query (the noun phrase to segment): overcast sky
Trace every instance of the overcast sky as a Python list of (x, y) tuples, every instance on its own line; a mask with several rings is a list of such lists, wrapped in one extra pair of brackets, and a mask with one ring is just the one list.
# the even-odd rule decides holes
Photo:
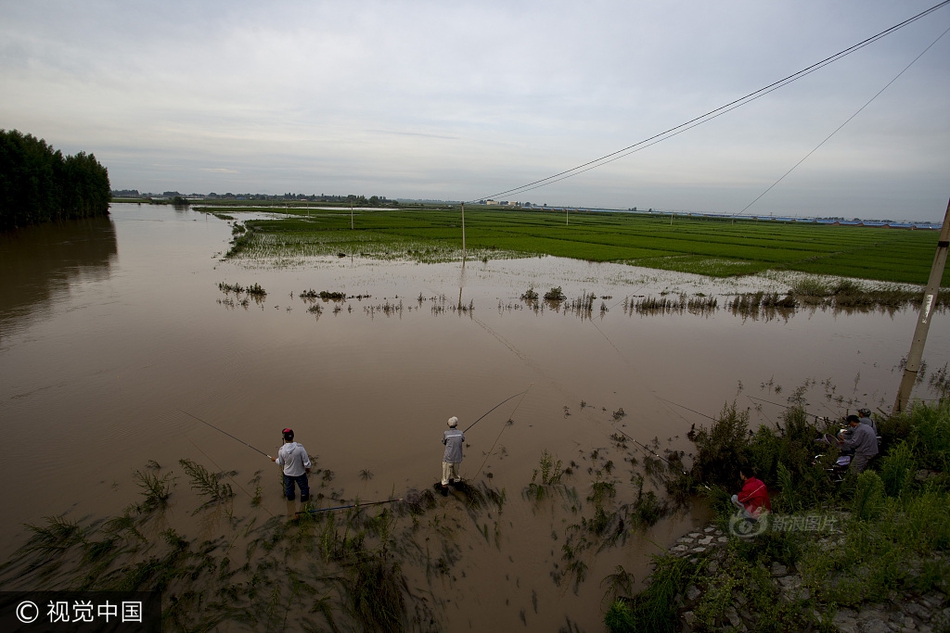
[[(485, 198), (590, 161), (667, 130), (783, 78), (932, 7), (939, 0), (560, 1), (270, 1), (0, 0), (0, 128), (34, 134), (65, 153), (90, 152), (108, 168), (113, 188), (145, 191), (355, 194), (461, 200)], [(648, 208), (762, 215), (833, 216), (941, 221), (950, 195), (950, 40), (950, 4), (838, 62), (710, 122), (599, 168), (542, 188), (500, 198), (540, 204)], [(873, 98), (937, 39), (937, 43), (879, 96)], [(815, 148), (819, 148), (754, 204), (749, 205)]]

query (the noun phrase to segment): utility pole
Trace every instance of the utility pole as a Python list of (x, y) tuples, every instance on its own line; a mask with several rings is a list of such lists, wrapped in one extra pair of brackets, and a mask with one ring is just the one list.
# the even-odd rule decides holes
[(465, 230), (464, 207), (464, 201), (461, 204), (461, 211), (462, 233), (462, 240), (463, 260), (463, 264), (466, 258), (466, 247)]
[(938, 240), (937, 248), (928, 283), (925, 289), (913, 341), (907, 359), (903, 376), (893, 409), (892, 416), (904, 411), (908, 404), (911, 392), (916, 381), (921, 362), (924, 346), (936, 304), (950, 244), (950, 201), (948, 205)]
[(354, 221), (353, 206), (351, 203), (350, 207), (351, 223), (351, 230), (355, 229), (354, 228)]

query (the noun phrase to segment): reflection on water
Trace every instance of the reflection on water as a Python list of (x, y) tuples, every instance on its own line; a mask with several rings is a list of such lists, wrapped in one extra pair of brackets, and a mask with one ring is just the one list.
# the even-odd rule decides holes
[(0, 233), (0, 310), (0, 338), (10, 335), (33, 316), (47, 313), (51, 305), (68, 295), (70, 284), (79, 279), (100, 280), (108, 276), (117, 254), (117, 245), (114, 224), (108, 216), (79, 220), (28, 227), (9, 233)]
[[(386, 499), (413, 490), (429, 490), (441, 473), (441, 434), (450, 415), (466, 427), (513, 393), (528, 392), (491, 413), (467, 434), (462, 477), (507, 491), (508, 502), (485, 529), (449, 499), (435, 499), (460, 557), (446, 586), (448, 630), (523, 627), (519, 609), (540, 629), (556, 630), (568, 612), (583, 630), (596, 630), (602, 620), (600, 580), (621, 564), (642, 579), (657, 543), (668, 544), (705, 515), (676, 516), (604, 556), (585, 559), (588, 581), (578, 589), (553, 586), (552, 573), (562, 561), (563, 527), (577, 521), (555, 500), (539, 508), (521, 501), (544, 452), (573, 468), (568, 481), (585, 513), (592, 476), (617, 476), (617, 503), (634, 499), (629, 452), (610, 439), (619, 432), (651, 447), (690, 450), (685, 433), (730, 402), (751, 411), (753, 423), (773, 423), (803, 384), (811, 413), (839, 417), (859, 406), (874, 408), (891, 404), (916, 321), (914, 310), (849, 315), (817, 309), (774, 318), (739, 318), (725, 307), (723, 296), (746, 292), (786, 293), (786, 284), (775, 278), (712, 280), (614, 265), (541, 258), (427, 265), (331, 257), (272, 267), (251, 261), (221, 261), (232, 233), (226, 221), (191, 211), (115, 204), (111, 223), (90, 223), (87, 238), (38, 237), (30, 248), (3, 243), (0, 361), (0, 431), (12, 450), (0, 463), (4, 494), (0, 554), (6, 555), (22, 536), (22, 524), (65, 512), (74, 517), (114, 515), (141, 498), (132, 476), (152, 460), (181, 476), (180, 459), (230, 474), (237, 514), (264, 520), (289, 513), (274, 466), (247, 446), (273, 454), (287, 425), (318, 461), (329, 500)], [(924, 358), (934, 370), (950, 361), (950, 331), (941, 312), (932, 329)], [(175, 517), (188, 537), (212, 538), (223, 528), (179, 512)], [(541, 300), (532, 308), (520, 297), (529, 289), (562, 288), (566, 299), (555, 305)], [(636, 297), (671, 297), (657, 317), (636, 309)], [(681, 294), (720, 297), (717, 311), (686, 303), (678, 308)], [(187, 497), (187, 479), (181, 479), (169, 502)], [(188, 416), (205, 419), (241, 441), (226, 437)], [(267, 293), (249, 298), (247, 288), (257, 285)]]

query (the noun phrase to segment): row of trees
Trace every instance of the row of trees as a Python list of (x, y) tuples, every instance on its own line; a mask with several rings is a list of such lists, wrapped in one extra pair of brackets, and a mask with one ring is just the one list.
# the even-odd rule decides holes
[(0, 230), (8, 230), (18, 227), (52, 221), (107, 215), (111, 198), (111, 190), (107, 170), (92, 155), (81, 152), (73, 156), (64, 156), (59, 150), (55, 150), (43, 140), (17, 131), (0, 131)]

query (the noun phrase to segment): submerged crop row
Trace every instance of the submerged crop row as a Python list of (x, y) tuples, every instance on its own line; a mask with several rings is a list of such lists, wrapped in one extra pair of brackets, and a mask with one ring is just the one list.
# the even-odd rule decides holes
[[(477, 259), (541, 255), (626, 264), (722, 277), (779, 269), (891, 282), (925, 284), (928, 277), (939, 235), (933, 231), (724, 220), (705, 218), (676, 218), (674, 223), (658, 217), (619, 213), (576, 213), (566, 219), (561, 213), (521, 210), (499, 211), (476, 207), (465, 211), (465, 247), (467, 256)], [(462, 218), (459, 209), (345, 210), (322, 210), (318, 213), (287, 208), (284, 219), (246, 220), (247, 233), (239, 233), (229, 256), (262, 257), (325, 255), (329, 254), (424, 261), (446, 261), (462, 257)], [(944, 273), (943, 285), (950, 285), (950, 271)]]

